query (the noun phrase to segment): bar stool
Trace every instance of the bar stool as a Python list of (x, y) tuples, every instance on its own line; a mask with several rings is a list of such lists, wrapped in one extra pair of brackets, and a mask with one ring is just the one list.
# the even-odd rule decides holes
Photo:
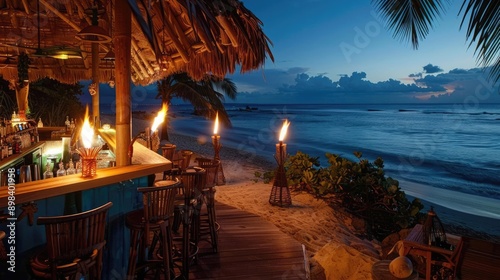
[(31, 257), (30, 262), (31, 272), (36, 279), (69, 279), (80, 280), (82, 276), (88, 276), (92, 279), (101, 279), (103, 249), (106, 242), (105, 237), (106, 215), (109, 209), (112, 205), (112, 201), (101, 206), (85, 212), (70, 215), (50, 217), (40, 217), (36, 220), (38, 225), (45, 225), (46, 238), (47, 242), (45, 248)]
[[(142, 194), (143, 200), (143, 208), (127, 213), (125, 217), (126, 226), (130, 229), (130, 249), (127, 276), (132, 278), (139, 272), (141, 279), (148, 271), (151, 266), (158, 266), (161, 268), (155, 270), (157, 278), (163, 269), (164, 279), (171, 279), (171, 274), (173, 274), (172, 250), (172, 238), (170, 228), (170, 218), (173, 214), (175, 197), (181, 185), (180, 180), (173, 180), (171, 181), (163, 181), (163, 186), (143, 187), (136, 189)], [(161, 257), (155, 258), (154, 253), (157, 241), (159, 245), (157, 256)]]
[(206, 240), (204, 236), (209, 236), (209, 242), (214, 253), (218, 252), (218, 233), (220, 226), (217, 222), (215, 204), (215, 196), (216, 188), (215, 190), (219, 168), (220, 160), (204, 158), (196, 158), (195, 161), (198, 165), (198, 167), (204, 168), (206, 172), (206, 177), (205, 184), (202, 190), (203, 197), (206, 208), (206, 213), (201, 213), (200, 224), (200, 240)]
[(162, 156), (171, 161), (172, 161), (173, 157), (174, 153), (175, 155), (176, 145), (174, 144), (165, 144), (165, 145), (161, 147), (162, 151)]
[(181, 150), (176, 153), (174, 153), (171, 160), (173, 164), (173, 168), (164, 172), (163, 176), (163, 180), (171, 179), (179, 176), (182, 172), (188, 168), (189, 168), (191, 160), (191, 156), (194, 154), (193, 151), (184, 149), (185, 150)]
[[(200, 206), (201, 208), (202, 198), (201, 190), (205, 183), (205, 170), (201, 168), (195, 167), (184, 170), (180, 173), (179, 178), (182, 183), (182, 192), (176, 196), (174, 214), (173, 231), (177, 233), (182, 224), (182, 236), (174, 239), (177, 255), (174, 261), (181, 271), (181, 275), (184, 279), (188, 279), (190, 262), (195, 261), (198, 253)], [(179, 251), (177, 244), (181, 243)]]

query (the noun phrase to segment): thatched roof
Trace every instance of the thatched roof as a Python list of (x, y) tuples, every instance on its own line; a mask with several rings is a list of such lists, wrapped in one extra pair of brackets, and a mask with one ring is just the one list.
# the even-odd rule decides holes
[[(207, 73), (221, 76), (236, 71), (238, 64), (242, 73), (262, 67), (266, 57), (273, 59), (269, 46), (270, 42), (261, 29), (262, 22), (239, 1), (227, 0), (157, 1), (128, 0), (133, 9), (131, 63), (132, 75), (131, 80), (137, 84), (147, 85), (163, 77), (178, 71), (188, 72), (195, 79)], [(116, 3), (123, 5), (127, 0), (39, 0), (39, 9), (37, 9), (37, 0), (0, 0), (0, 74), (7, 80), (17, 80), (17, 62), (20, 53), (25, 52), (30, 56), (29, 80), (45, 77), (53, 78), (63, 82), (71, 83), (92, 78), (91, 43), (77, 39), (75, 35), (84, 27), (91, 24), (89, 13), (94, 3), (100, 3), (105, 13), (99, 16), (99, 25), (108, 31), (112, 31), (115, 17), (111, 12)], [(73, 58), (62, 60), (44, 56), (35, 56), (38, 46), (45, 51), (48, 47), (60, 46), (71, 47), (81, 51), (84, 58)], [(103, 82), (112, 77), (113, 62), (101, 60), (99, 78)], [(99, 55), (101, 59), (112, 49), (112, 42), (99, 44)], [(37, 18), (41, 24), (38, 30)]]

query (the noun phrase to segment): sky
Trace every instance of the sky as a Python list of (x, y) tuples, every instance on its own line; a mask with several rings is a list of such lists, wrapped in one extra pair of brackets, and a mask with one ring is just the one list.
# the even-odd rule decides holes
[(378, 16), (371, 1), (319, 0), (273, 1), (254, 0), (243, 2), (263, 23), (264, 32), (273, 43), (272, 50), (275, 61), (267, 60), (263, 69), (242, 75), (238, 74), (228, 76), (238, 85), (239, 96), (235, 102), (274, 103), (299, 103), (303, 102), (360, 103), (455, 102), (473, 99), (482, 102), (500, 102), (498, 94), (478, 67), (474, 53), (474, 47), (469, 48), (469, 44), (466, 40), (465, 28), (459, 29), (462, 16), (459, 12), (462, 1), (452, 1), (443, 17), (436, 20), (433, 28), (425, 40), (421, 41), (418, 50), (413, 49), (409, 42), (403, 42), (393, 37), (393, 33), (386, 26), (382, 18)]
[[(421, 41), (416, 51), (409, 42), (395, 38), (369, 0), (286, 0), (249, 0), (242, 3), (263, 22), (263, 30), (272, 42), (271, 50), (274, 57), (274, 62), (268, 58), (262, 68), (251, 72), (231, 74), (227, 76), (237, 84), (238, 98), (233, 101), (226, 98), (226, 102), (247, 103), (411, 103), (437, 102), (442, 103), (477, 102), (500, 103), (498, 84), (494, 86), (487, 80), (474, 55), (474, 46), (470, 47), (466, 39), (466, 27), (459, 29), (462, 16), (459, 12), (462, 1), (450, 1), (443, 16), (434, 21), (434, 26), (427, 37)], [(136, 101), (142, 98), (147, 91), (147, 99), (156, 96), (156, 88), (152, 86), (145, 89), (135, 88)], [(110, 99), (111, 95), (101, 94), (101, 98)]]

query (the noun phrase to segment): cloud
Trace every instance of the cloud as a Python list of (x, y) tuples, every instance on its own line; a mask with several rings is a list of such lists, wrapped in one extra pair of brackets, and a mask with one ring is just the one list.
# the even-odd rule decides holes
[(443, 69), (442, 69), (438, 66), (433, 65), (429, 63), (428, 65), (424, 66), (423, 67), (424, 73), (431, 74), (436, 73), (443, 72)]
[[(273, 86), (267, 83), (265, 90), (259, 90), (240, 92), (239, 96), (235, 102), (268, 103), (388, 103), (421, 102), (450, 102), (464, 99), (481, 83), (485, 83), (484, 70), (476, 68), (470, 69), (454, 69), (446, 73), (423, 76), (421, 72), (407, 76), (414, 82), (406, 85), (407, 79), (404, 84), (401, 80), (391, 79), (374, 83), (369, 80), (367, 73), (362, 71), (338, 75), (338, 82), (322, 74), (316, 75), (310, 75), (304, 72), (299, 72), (300, 68), (293, 68), (287, 70), (279, 71), (275, 69), (270, 72)], [(492, 102), (500, 98), (489, 93), (488, 98), (483, 98), (478, 102)], [(441, 68), (429, 64), (428, 71)], [(484, 85), (491, 93), (493, 87)], [(282, 82), (281, 78), (286, 77), (287, 82)], [(291, 73), (297, 73), (292, 80)]]

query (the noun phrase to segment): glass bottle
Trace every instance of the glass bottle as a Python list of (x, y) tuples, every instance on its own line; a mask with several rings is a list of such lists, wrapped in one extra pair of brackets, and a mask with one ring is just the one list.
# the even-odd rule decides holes
[(37, 127), (43, 127), (43, 123), (40, 117), (37, 125)]
[(65, 124), (66, 128), (66, 131), (69, 131), (70, 129), (70, 125), (71, 123), (69, 119), (69, 116), (66, 116)]
[(74, 166), (74, 164), (72, 160), (73, 159), (70, 159), (69, 166), (67, 170), (66, 171), (66, 175), (71, 175), (76, 174), (76, 170)]
[(76, 164), (76, 174), (78, 174), (82, 173), (82, 163), (80, 159)]
[(43, 178), (45, 179), (49, 178), (53, 178), (53, 173), (51, 169), (50, 163), (47, 163), (45, 169), (45, 173), (44, 171)]
[(64, 164), (61, 160), (59, 163), (59, 167), (56, 174), (57, 177), (65, 176), (66, 174), (66, 170), (64, 168)]

